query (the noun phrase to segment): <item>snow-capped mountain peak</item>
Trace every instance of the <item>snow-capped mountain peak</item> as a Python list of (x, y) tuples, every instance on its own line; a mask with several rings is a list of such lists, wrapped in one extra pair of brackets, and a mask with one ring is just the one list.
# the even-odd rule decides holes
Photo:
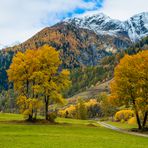
[(135, 41), (139, 40), (144, 37), (148, 35), (148, 12), (145, 12), (135, 15), (128, 20), (124, 22), (125, 24), (125, 29), (126, 29), (131, 40), (135, 42)]
[(80, 28), (85, 28), (91, 30), (100, 35), (105, 35), (107, 34), (112, 36), (116, 36), (120, 35), (121, 36), (125, 36), (130, 38), (132, 42), (135, 42), (148, 35), (148, 12), (145, 12), (135, 15), (126, 21), (122, 21), (114, 19), (112, 19), (108, 16), (102, 13), (94, 14), (83, 16), (77, 17), (70, 19), (66, 20), (66, 22), (70, 23)]

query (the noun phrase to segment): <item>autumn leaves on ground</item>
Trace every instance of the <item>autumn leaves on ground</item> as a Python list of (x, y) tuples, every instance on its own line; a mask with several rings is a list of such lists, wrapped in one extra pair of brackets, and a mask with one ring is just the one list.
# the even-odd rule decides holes
[(24, 52), (18, 52), (13, 58), (12, 63), (7, 71), (10, 88), (13, 89), (16, 97), (16, 101), (17, 109), (12, 114), (0, 113), (0, 147), (11, 147), (13, 143), (14, 147), (55, 147), (69, 147), (67, 148), (82, 147), (108, 147), (129, 147), (134, 148), (139, 147), (146, 148), (148, 144), (147, 138), (126, 134), (111, 130), (103, 127), (97, 123), (97, 120), (111, 123), (122, 123), (117, 126), (125, 130), (140, 132), (147, 134), (148, 122), (147, 124), (148, 108), (148, 51), (146, 50), (133, 55), (124, 55), (115, 69), (114, 74), (114, 78), (111, 80), (109, 93), (100, 93), (94, 98), (86, 99), (79, 97), (73, 102), (65, 98), (65, 92), (73, 85), (70, 76), (71, 70), (63, 69), (61, 61), (59, 57), (59, 52), (55, 49), (46, 45), (35, 50), (27, 50)]

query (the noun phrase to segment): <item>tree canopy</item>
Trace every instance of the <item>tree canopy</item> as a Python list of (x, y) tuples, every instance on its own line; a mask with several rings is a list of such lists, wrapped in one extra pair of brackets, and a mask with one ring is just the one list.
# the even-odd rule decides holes
[[(115, 69), (114, 76), (114, 78), (111, 84), (111, 92), (110, 101), (112, 101), (115, 105), (122, 106), (120, 105), (132, 106), (133, 110), (134, 109), (137, 121), (139, 128), (140, 129), (144, 128), (146, 124), (148, 112), (148, 51), (142, 51), (135, 55), (130, 56), (128, 55), (124, 55), (126, 56), (122, 59), (121, 60), (119, 64)], [(141, 118), (140, 116), (141, 114)]]
[(11, 82), (13, 82), (14, 88), (15, 90), (18, 94), (17, 104), (19, 105), (20, 109), (21, 112), (29, 117), (28, 119), (31, 120), (34, 118), (36, 118), (37, 112), (41, 107), (44, 102), (45, 106), (45, 116), (47, 120), (48, 118), (48, 109), (49, 103), (58, 102), (58, 103), (62, 103), (64, 98), (62, 96), (62, 91), (68, 87), (70, 83), (69, 78), (69, 71), (60, 68), (61, 62), (59, 58), (59, 52), (57, 51), (53, 48), (46, 45), (36, 50), (26, 50), (23, 54), (22, 52), (18, 52), (13, 59), (11, 64), (9, 70), (7, 71), (9, 80)]

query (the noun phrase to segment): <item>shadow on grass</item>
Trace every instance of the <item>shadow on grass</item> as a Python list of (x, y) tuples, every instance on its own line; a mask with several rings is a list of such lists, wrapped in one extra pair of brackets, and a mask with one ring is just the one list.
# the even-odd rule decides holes
[(141, 133), (148, 134), (148, 127), (146, 127), (142, 129), (134, 128), (128, 130), (131, 132)]
[(57, 125), (60, 123), (56, 122), (51, 122), (47, 120), (43, 119), (37, 119), (32, 121), (24, 120), (14, 120), (4, 121), (0, 121), (0, 123), (11, 124), (22, 124), (25, 125), (23, 124), (30, 125)]
[(76, 126), (77, 125), (91, 127), (93, 128), (98, 127), (96, 128), (101, 127), (95, 123), (88, 123), (84, 124), (80, 123), (75, 124), (71, 123), (63, 122), (51, 122), (47, 120), (43, 119), (37, 119), (32, 121), (22, 120), (14, 120), (4, 121), (0, 121), (0, 124), (12, 124), (16, 125), (14, 124), (25, 125), (55, 125), (70, 126)]

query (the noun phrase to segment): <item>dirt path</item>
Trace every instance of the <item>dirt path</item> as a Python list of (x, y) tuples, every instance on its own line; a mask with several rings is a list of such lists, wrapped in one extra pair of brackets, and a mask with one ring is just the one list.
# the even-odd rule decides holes
[(97, 123), (106, 128), (111, 129), (115, 131), (121, 132), (124, 133), (138, 136), (147, 137), (148, 139), (148, 135), (140, 133), (132, 132), (121, 129), (106, 123), (98, 121)]

